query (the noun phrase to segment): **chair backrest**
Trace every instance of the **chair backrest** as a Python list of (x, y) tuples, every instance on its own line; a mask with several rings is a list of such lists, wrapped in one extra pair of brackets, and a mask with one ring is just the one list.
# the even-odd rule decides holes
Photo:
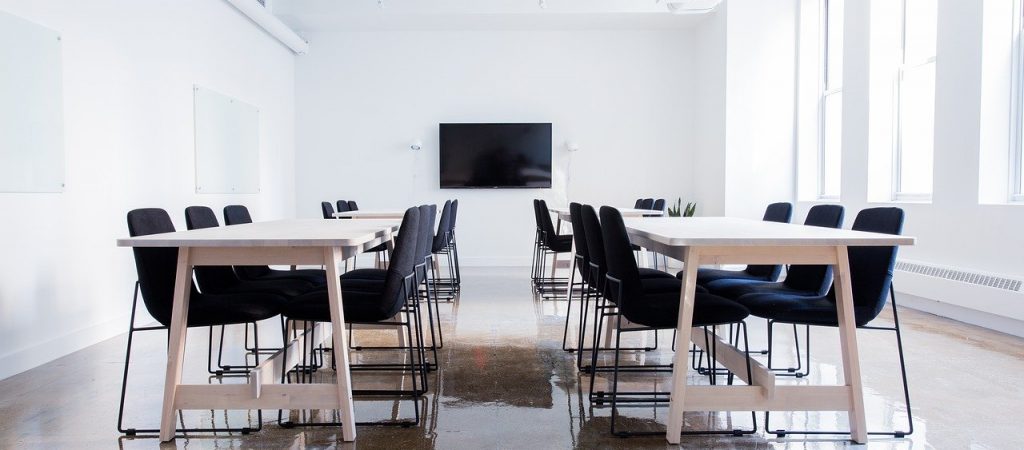
[(541, 223), (539, 199), (533, 199), (533, 209), (536, 227), (537, 231), (542, 231)]
[[(239, 280), (231, 266), (195, 266), (195, 278), (200, 290), (205, 293), (216, 293), (233, 286), (237, 284)], [(211, 208), (204, 206), (190, 206), (185, 209), (186, 225), (188, 230), (211, 228), (220, 226), (215, 214)]]
[[(784, 223), (790, 223), (792, 215), (792, 204), (785, 202), (773, 203), (767, 206), (763, 218), (764, 221), (768, 221)], [(777, 280), (781, 274), (782, 269), (782, 265), (748, 265), (745, 270), (746, 273), (760, 277), (773, 282)]]
[(555, 240), (554, 240), (557, 235), (547, 206), (545, 200), (537, 200), (537, 210), (539, 224), (547, 245), (551, 247)]
[[(787, 287), (803, 291), (813, 292), (817, 295), (824, 295), (828, 290), (832, 280), (832, 265), (791, 265), (788, 271), (784, 283)], [(838, 229), (842, 227), (844, 216), (844, 208), (839, 205), (815, 205), (808, 212), (804, 225)]]
[(431, 254), (433, 235), (433, 227), (436, 217), (436, 205), (431, 204), (419, 206), (419, 236), (417, 240), (416, 251), (417, 259), (416, 264), (422, 263)]
[[(852, 246), (848, 248), (850, 274), (856, 322), (858, 326), (866, 324), (878, 316), (887, 302), (891, 285), (898, 247)], [(901, 234), (904, 221), (904, 210), (894, 207), (868, 208), (859, 212), (852, 226), (853, 230), (897, 235)], [(828, 296), (835, 301), (834, 286)]]
[(434, 237), (431, 250), (434, 254), (444, 249), (447, 244), (448, 234), (450, 226), (452, 202), (448, 199), (443, 206), (436, 234)]
[(336, 203), (336, 208), (337, 212), (347, 212), (351, 210), (348, 201), (344, 200), (337, 200)]
[(382, 302), (379, 306), (383, 316), (391, 317), (398, 313), (406, 301), (405, 295), (411, 295), (403, 290), (404, 279), (412, 274), (417, 261), (417, 243), (419, 231), (419, 208), (413, 207), (407, 209), (404, 214), (399, 233), (395, 240), (394, 247), (386, 274), (385, 287), (382, 297)]
[(574, 244), (575, 244), (575, 253), (581, 261), (578, 268), (584, 281), (589, 282), (589, 254), (586, 239), (586, 233), (582, 218), (582, 205), (574, 202), (569, 204), (570, 219), (572, 227)]
[(244, 205), (229, 205), (224, 207), (223, 212), (224, 221), (225, 225), (232, 225), (252, 223), (252, 220), (248, 210)]
[(324, 219), (334, 219), (334, 208), (330, 202), (324, 201), (321, 204), (322, 214)]
[(656, 211), (664, 211), (666, 203), (665, 199), (661, 198), (658, 199), (654, 201), (652, 209)]
[(454, 230), (456, 226), (457, 219), (458, 207), (459, 202), (458, 199), (452, 199), (452, 211), (450, 225), (450, 230)]
[[(608, 297), (618, 305), (622, 314), (628, 316), (635, 305), (627, 299), (638, 299), (642, 293), (640, 276), (631, 244), (621, 214), (617, 209), (607, 206), (602, 206), (600, 210), (601, 229), (607, 267), (607, 276), (617, 278), (621, 283), (621, 290), (616, 286), (609, 284), (606, 289)], [(622, 297), (617, 297), (621, 291)]]
[(637, 198), (635, 202), (633, 208), (636, 209), (640, 209), (642, 205), (643, 201), (643, 199), (641, 198)]
[[(133, 251), (136, 265), (138, 279), (143, 300), (149, 314), (162, 325), (168, 325), (171, 318), (178, 253), (178, 248), (152, 247), (134, 247)], [(130, 236), (134, 237), (176, 231), (167, 211), (157, 208), (144, 208), (130, 211), (127, 215), (127, 223)], [(192, 285), (192, 295), (196, 294), (196, 286)]]
[(350, 200), (346, 203), (348, 203), (349, 211), (358, 211), (359, 209), (356, 201), (352, 200)]
[[(598, 219), (597, 213), (591, 205), (581, 205), (580, 212), (580, 216), (589, 258), (589, 263), (598, 266), (598, 271), (590, 281), (598, 286), (595, 287), (601, 288), (605, 285), (604, 278), (607, 271), (607, 265), (605, 252), (604, 248), (602, 226)], [(591, 270), (588, 266), (587, 271)]]
[(654, 199), (652, 198), (644, 198), (639, 209), (644, 209), (649, 210), (653, 208), (654, 203)]

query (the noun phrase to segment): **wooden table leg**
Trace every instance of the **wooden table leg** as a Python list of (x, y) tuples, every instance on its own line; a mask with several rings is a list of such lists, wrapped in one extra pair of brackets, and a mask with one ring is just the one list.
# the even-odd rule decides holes
[(850, 388), (850, 405), (849, 416), (851, 435), (852, 440), (858, 443), (867, 443), (866, 423), (863, 392), (856, 335), (856, 328), (848, 252), (846, 246), (837, 246), (836, 251), (837, 263), (835, 267), (835, 276), (839, 331), (843, 364), (845, 385)]
[(324, 261), (326, 268), (327, 283), (332, 330), (334, 341), (334, 350), (332, 354), (335, 359), (337, 374), (337, 391), (342, 427), (342, 440), (347, 441), (354, 441), (356, 437), (355, 419), (353, 406), (348, 344), (344, 324), (344, 314), (342, 306), (342, 296), (340, 282), (339, 262), (342, 258), (341, 248), (325, 248)]
[(176, 270), (172, 312), (169, 324), (170, 332), (167, 353), (167, 360), (163, 401), (161, 416), (160, 435), (160, 441), (169, 441), (175, 438), (175, 429), (176, 409), (175, 405), (177, 388), (181, 380), (186, 338), (189, 297), (191, 292), (192, 278), (192, 266), (190, 262), (190, 248), (181, 246), (178, 250), (178, 258)]
[(689, 338), (691, 334), (696, 287), (697, 270), (699, 266), (699, 259), (698, 250), (693, 247), (687, 247), (684, 253), (684, 260), (685, 264), (677, 326), (677, 341), (672, 374), (672, 385), (670, 397), (670, 407), (667, 425), (666, 438), (670, 444), (680, 444), (687, 384)]

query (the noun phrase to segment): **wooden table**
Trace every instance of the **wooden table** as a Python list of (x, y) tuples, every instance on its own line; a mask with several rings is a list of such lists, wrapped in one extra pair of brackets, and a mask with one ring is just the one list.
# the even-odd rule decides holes
[(355, 211), (337, 212), (333, 213), (333, 218), (364, 219), (402, 219), (404, 215), (405, 210), (357, 210)]
[[(691, 329), (697, 270), (700, 264), (834, 264), (834, 273), (844, 384), (840, 386), (775, 386), (775, 375), (765, 366), (711, 332), (719, 362), (747, 382), (747, 386), (687, 386), (686, 351), (676, 351), (666, 438), (670, 444), (679, 444), (684, 411), (848, 411), (852, 441), (865, 444), (867, 438), (863, 394), (858, 354), (848, 251), (850, 246), (885, 246), (914, 245), (914, 237), (871, 233), (722, 217), (664, 218), (624, 219), (632, 242), (686, 262), (677, 325), (678, 336), (689, 336), (693, 343), (704, 348), (704, 336), (701, 329)], [(747, 380), (746, 363), (749, 359), (752, 370), (752, 380)]]
[[(120, 247), (175, 247), (179, 248), (174, 294), (160, 431), (161, 442), (174, 439), (176, 410), (244, 409), (340, 409), (343, 441), (355, 440), (355, 426), (350, 375), (347, 336), (344, 329), (339, 262), (376, 245), (390, 241), (400, 222), (393, 220), (365, 220), (353, 221), (310, 219), (264, 222), (126, 238), (116, 241)], [(319, 326), (287, 344), (288, 359), (279, 351), (250, 372), (248, 384), (224, 385), (183, 385), (181, 380), (187, 328), (186, 324), (193, 265), (259, 265), (264, 264), (294, 265), (299, 264), (325, 265), (331, 316), (330, 326)], [(319, 342), (334, 336), (337, 383), (279, 384), (282, 369), (294, 367), (298, 363), (305, 338)]]

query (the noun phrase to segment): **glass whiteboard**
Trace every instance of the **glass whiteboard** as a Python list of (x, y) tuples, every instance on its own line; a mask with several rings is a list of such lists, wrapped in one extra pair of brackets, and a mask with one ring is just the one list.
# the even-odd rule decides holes
[(259, 112), (256, 107), (212, 90), (194, 85), (194, 99), (196, 186), (196, 193), (259, 193)]
[(64, 187), (65, 172), (61, 38), (57, 32), (12, 15), (0, 12), (0, 192), (62, 192)]

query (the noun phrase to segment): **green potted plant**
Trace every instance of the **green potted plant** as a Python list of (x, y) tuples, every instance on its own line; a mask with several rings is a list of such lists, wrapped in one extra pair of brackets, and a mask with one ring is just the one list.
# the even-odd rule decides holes
[(694, 216), (697, 204), (694, 202), (688, 202), (684, 209), (682, 206), (682, 202), (681, 198), (677, 198), (674, 206), (668, 208), (668, 213), (669, 217), (690, 217)]

